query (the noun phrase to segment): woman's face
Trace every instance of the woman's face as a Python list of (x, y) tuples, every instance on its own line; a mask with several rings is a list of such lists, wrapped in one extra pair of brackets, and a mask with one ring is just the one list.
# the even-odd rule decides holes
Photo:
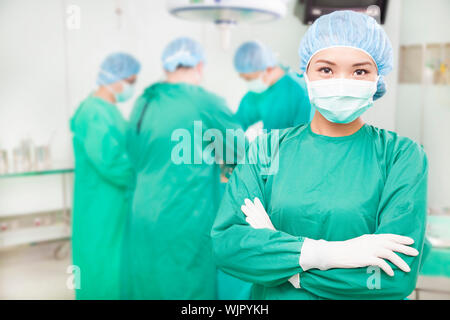
[(325, 49), (315, 54), (309, 64), (306, 72), (309, 80), (312, 81), (330, 79), (341, 78), (357, 80), (376, 81), (378, 73), (377, 66), (371, 57), (363, 51), (352, 48), (344, 47), (334, 47)]

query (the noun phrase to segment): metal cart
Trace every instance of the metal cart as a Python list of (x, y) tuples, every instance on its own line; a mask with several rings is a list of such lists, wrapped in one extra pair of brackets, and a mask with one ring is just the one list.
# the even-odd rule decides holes
[[(0, 183), (6, 183), (11, 179), (20, 179), (50, 175), (61, 175), (61, 184), (62, 208), (48, 211), (5, 214), (0, 215), (0, 249), (9, 248), (22, 245), (31, 245), (43, 242), (70, 240), (71, 236), (71, 210), (67, 199), (68, 183), (68, 176), (73, 174), (73, 168), (60, 168), (47, 170), (0, 174)], [(55, 248), (54, 255), (56, 259), (64, 259), (70, 250), (70, 241), (63, 241)]]

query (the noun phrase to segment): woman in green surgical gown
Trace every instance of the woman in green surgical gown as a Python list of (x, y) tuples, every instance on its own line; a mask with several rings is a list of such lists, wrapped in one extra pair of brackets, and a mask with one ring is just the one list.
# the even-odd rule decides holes
[(102, 64), (97, 82), (100, 88), (81, 103), (71, 121), (75, 161), (75, 175), (72, 242), (73, 250), (73, 264), (77, 266), (79, 271), (75, 276), (79, 276), (80, 287), (75, 289), (76, 299), (120, 299), (120, 279), (122, 244), (127, 208), (127, 191), (133, 175), (132, 167), (126, 151), (125, 137), (127, 124), (115, 103), (127, 100), (132, 96), (134, 83), (140, 68), (139, 62), (130, 55), (123, 53), (115, 53), (108, 56)]
[(414, 289), (424, 253), (427, 185), (427, 160), (422, 147), (409, 139), (364, 123), (360, 116), (385, 92), (382, 76), (392, 69), (392, 49), (386, 34), (371, 17), (350, 11), (340, 11), (320, 17), (311, 27), (300, 44), (301, 69), (305, 72), (311, 103), (317, 110), (311, 123), (262, 136), (252, 143), (247, 154), (247, 164), (239, 165), (233, 172), (212, 230), (213, 246), (217, 263), (229, 274), (253, 283), (252, 298), (259, 299), (405, 299)]

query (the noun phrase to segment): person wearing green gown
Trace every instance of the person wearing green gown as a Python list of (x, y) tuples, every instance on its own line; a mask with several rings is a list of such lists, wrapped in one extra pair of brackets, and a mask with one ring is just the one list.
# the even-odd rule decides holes
[(129, 54), (119, 52), (111, 54), (103, 61), (97, 80), (99, 88), (82, 102), (71, 120), (75, 161), (72, 246), (73, 256), (73, 264), (78, 267), (79, 287), (75, 288), (76, 299), (120, 299), (120, 284), (122, 243), (127, 209), (126, 192), (134, 173), (126, 149), (126, 132), (127, 124), (115, 103), (125, 101), (133, 95), (133, 87), (140, 69), (140, 63)]
[(249, 41), (241, 45), (237, 50), (234, 57), (234, 65), (241, 78), (245, 80), (249, 90), (242, 99), (235, 116), (245, 130), (257, 122), (262, 121), (264, 129), (268, 130), (275, 129), (282, 129), (292, 127), (303, 124), (309, 123), (314, 113), (311, 108), (305, 81), (303, 75), (299, 75), (285, 67), (278, 65), (277, 60), (273, 52), (265, 45), (257, 41)]
[[(137, 100), (131, 115), (127, 138), (130, 157), (136, 172), (136, 180), (125, 248), (127, 287), (124, 291), (123, 299), (216, 299), (216, 266), (213, 259), (210, 232), (221, 198), (220, 161), (225, 159), (227, 164), (234, 166), (239, 154), (244, 154), (245, 142), (244, 132), (234, 119), (224, 100), (200, 86), (205, 58), (200, 43), (182, 36), (169, 43), (162, 55), (163, 66), (167, 76), (166, 81), (156, 83), (147, 88)], [(243, 144), (233, 143), (226, 135), (226, 130), (236, 130), (242, 133)], [(212, 139), (217, 143), (217, 149), (208, 149)]]
[(317, 110), (311, 123), (283, 130), (274, 130), (260, 137), (249, 146), (246, 162), (236, 167), (229, 181), (211, 233), (216, 261), (221, 268), (231, 275), (253, 283), (252, 299), (404, 299), (414, 290), (427, 245), (425, 239), (428, 160), (422, 147), (410, 139), (365, 123), (360, 116), (386, 91), (382, 77), (392, 69), (392, 47), (386, 34), (372, 17), (351, 11), (338, 11), (321, 17), (309, 28), (300, 45), (300, 69), (305, 72), (311, 104)]

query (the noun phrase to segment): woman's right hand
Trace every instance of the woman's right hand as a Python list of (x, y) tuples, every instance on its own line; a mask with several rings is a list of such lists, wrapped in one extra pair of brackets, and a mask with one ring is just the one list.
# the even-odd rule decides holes
[(409, 256), (416, 256), (420, 253), (411, 246), (414, 242), (413, 238), (392, 234), (367, 234), (359, 237), (344, 241), (334, 241), (316, 240), (305, 238), (301, 251), (300, 258), (300, 265), (304, 271), (314, 268), (325, 270), (333, 268), (354, 268), (372, 266), (378, 266), (390, 276), (394, 276), (394, 272), (390, 266), (385, 260), (389, 261), (405, 272), (410, 272), (410, 267), (395, 252), (402, 253)]

